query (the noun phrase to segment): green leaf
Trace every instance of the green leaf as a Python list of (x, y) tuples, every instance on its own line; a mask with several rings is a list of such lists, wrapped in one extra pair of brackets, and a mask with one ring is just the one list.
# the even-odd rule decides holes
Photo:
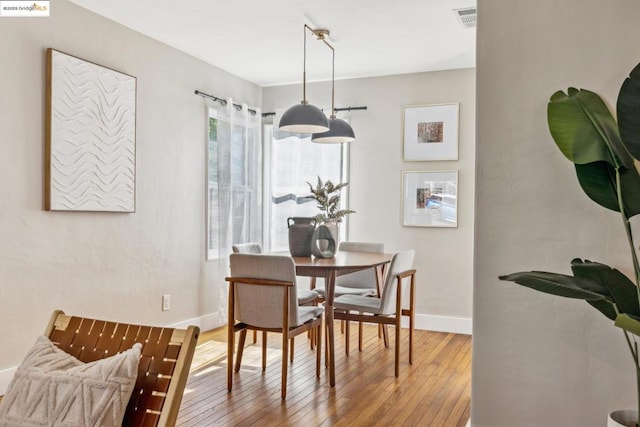
[[(590, 199), (608, 209), (619, 212), (618, 196), (616, 182), (616, 173), (614, 167), (608, 163), (602, 161), (586, 164), (576, 164), (575, 167), (577, 176), (581, 187)], [(625, 211), (625, 217), (628, 219), (640, 213), (640, 176), (635, 168), (628, 169), (621, 166), (620, 171), (621, 192), (623, 199), (623, 204)]]
[(622, 143), (618, 131), (618, 126), (610, 111), (602, 100), (596, 93), (582, 89), (569, 88), (568, 95), (560, 91), (553, 94), (548, 105), (547, 113), (549, 128), (553, 138), (561, 152), (573, 163), (582, 164), (604, 161), (615, 167), (622, 165), (628, 168), (633, 167), (633, 160)]
[(618, 96), (617, 105), (617, 111), (619, 130), (623, 143), (632, 156), (636, 159), (640, 159), (640, 64), (638, 64), (631, 72), (629, 77), (623, 82)]
[(622, 313), (617, 316), (615, 320), (615, 325), (627, 331), (640, 336), (640, 318), (626, 314)]
[(638, 299), (637, 287), (630, 279), (618, 270), (603, 264), (586, 260), (575, 259), (570, 263), (575, 276), (588, 279), (599, 284), (607, 289), (617, 307), (618, 312), (625, 313), (632, 315), (640, 315), (640, 309)]
[(546, 293), (564, 297), (588, 300), (598, 300), (607, 299), (609, 295), (608, 291), (601, 292), (602, 288), (599, 284), (588, 279), (554, 273), (535, 271), (529, 272), (521, 272), (500, 276), (500, 280), (511, 281), (523, 286), (528, 287)]
[(575, 164), (576, 173), (580, 186), (589, 198), (601, 206), (614, 211), (618, 212), (619, 208), (615, 172), (615, 168), (608, 163), (601, 160), (597, 162), (582, 164)]
[(587, 300), (586, 302), (595, 308), (603, 314), (608, 318), (614, 322), (618, 314), (616, 311), (614, 304), (607, 300)]

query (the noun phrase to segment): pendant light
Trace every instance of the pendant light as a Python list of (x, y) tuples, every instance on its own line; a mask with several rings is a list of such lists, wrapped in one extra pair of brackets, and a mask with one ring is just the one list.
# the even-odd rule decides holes
[(286, 110), (280, 119), (279, 130), (294, 133), (315, 133), (329, 131), (329, 123), (324, 113), (317, 107), (308, 103), (306, 99), (306, 30), (314, 31), (305, 24), (304, 29), (303, 72), (303, 99), (300, 104), (295, 105)]
[(331, 114), (329, 120), (329, 130), (324, 132), (314, 133), (311, 140), (316, 143), (343, 143), (355, 140), (355, 135), (351, 126), (345, 121), (336, 117), (335, 102), (335, 50), (324, 38), (324, 36), (330, 33), (325, 30), (325, 32), (314, 32), (317, 38), (325, 43), (332, 51), (332, 75)]

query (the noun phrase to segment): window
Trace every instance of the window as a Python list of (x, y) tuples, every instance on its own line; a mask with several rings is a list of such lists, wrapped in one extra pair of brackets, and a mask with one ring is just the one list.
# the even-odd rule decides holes
[[(265, 177), (264, 247), (269, 251), (288, 251), (288, 238), (287, 217), (311, 217), (320, 212), (314, 200), (308, 197), (310, 193), (307, 183), (316, 184), (318, 176), (324, 181), (329, 179), (335, 183), (348, 181), (348, 144), (322, 144), (312, 143), (309, 136), (292, 135), (279, 132), (274, 137), (273, 124), (264, 125), (263, 133), (265, 138)], [(348, 197), (348, 186), (341, 191), (341, 208), (346, 208)], [(340, 223), (341, 240), (345, 240), (348, 217)]]
[(251, 114), (245, 107), (238, 111), (228, 99), (226, 107), (219, 109), (209, 109), (207, 191), (207, 259), (227, 257), (233, 244), (253, 241), (260, 242), (262, 232), (261, 155), (260, 114)]

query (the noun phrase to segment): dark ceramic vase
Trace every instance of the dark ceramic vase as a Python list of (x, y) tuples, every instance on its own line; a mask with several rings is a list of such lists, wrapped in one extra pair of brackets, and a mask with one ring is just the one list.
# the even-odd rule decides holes
[(289, 249), (292, 257), (307, 257), (311, 256), (311, 241), (315, 228), (316, 221), (312, 218), (302, 217), (292, 217), (287, 219), (289, 243)]

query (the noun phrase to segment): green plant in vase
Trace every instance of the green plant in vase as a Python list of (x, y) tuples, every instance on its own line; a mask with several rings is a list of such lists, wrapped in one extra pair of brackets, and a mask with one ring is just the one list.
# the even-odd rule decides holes
[(618, 212), (627, 237), (634, 273), (633, 281), (616, 269), (601, 263), (578, 259), (571, 260), (572, 275), (537, 271), (521, 272), (500, 276), (501, 280), (510, 281), (545, 293), (584, 300), (614, 322), (622, 331), (634, 364), (637, 387), (638, 410), (640, 407), (640, 355), (638, 347), (638, 337), (640, 333), (640, 271), (630, 219), (640, 213), (640, 178), (633, 159), (640, 160), (640, 63), (622, 84), (617, 101), (617, 122), (603, 101), (596, 93), (583, 89), (569, 88), (567, 93), (560, 91), (553, 94), (548, 105), (548, 124), (551, 135), (561, 152), (574, 164), (579, 184), (590, 199), (605, 208)]
[(328, 222), (333, 221), (337, 223), (341, 222), (343, 217), (356, 211), (350, 210), (340, 209), (340, 191), (349, 184), (345, 183), (334, 184), (331, 180), (324, 181), (318, 176), (315, 188), (311, 183), (307, 182), (309, 186), (312, 197), (317, 202), (317, 206), (321, 212), (313, 217), (317, 223)]

